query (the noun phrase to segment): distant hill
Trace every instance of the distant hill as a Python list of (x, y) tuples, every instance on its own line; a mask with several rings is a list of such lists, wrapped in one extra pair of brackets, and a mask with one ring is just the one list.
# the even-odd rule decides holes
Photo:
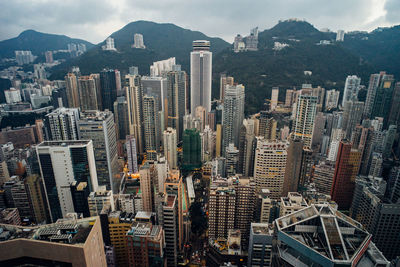
[[(137, 21), (128, 24), (118, 31), (110, 35), (114, 38), (115, 46), (118, 52), (106, 51), (102, 51), (101, 46), (104, 42), (100, 43), (94, 49), (75, 59), (66, 62), (56, 67), (53, 71), (52, 78), (62, 78), (71, 66), (79, 66), (82, 73), (89, 73), (98, 72), (107, 67), (114, 68), (126, 71), (129, 66), (138, 66), (141, 74), (148, 74), (150, 65), (155, 61), (166, 59), (170, 57), (176, 57), (178, 63), (188, 72), (190, 60), (189, 56), (192, 49), (192, 41), (205, 39), (211, 41), (211, 51), (216, 54), (222, 50), (230, 46), (230, 44), (220, 38), (211, 38), (200, 32), (188, 30), (172, 24), (162, 24), (146, 21)], [(133, 41), (133, 37), (135, 33), (143, 34), (144, 42), (146, 49), (137, 49), (131, 48)]]
[(67, 43), (84, 43), (89, 50), (92, 46), (93, 48), (93, 44), (84, 40), (78, 39), (74, 39), (64, 35), (60, 35), (43, 33), (32, 30), (26, 30), (17, 37), (6, 40), (0, 41), (0, 58), (6, 58), (15, 57), (14, 50), (30, 50), (35, 55), (39, 55), (44, 52), (50, 50), (54, 50), (67, 49)]

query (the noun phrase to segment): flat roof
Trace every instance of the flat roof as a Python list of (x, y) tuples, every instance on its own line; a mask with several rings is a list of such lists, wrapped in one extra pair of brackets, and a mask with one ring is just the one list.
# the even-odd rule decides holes
[(64, 146), (62, 147), (71, 146), (76, 146), (87, 145), (92, 140), (59, 140), (57, 141), (45, 141), (39, 144), (38, 147), (55, 147)]

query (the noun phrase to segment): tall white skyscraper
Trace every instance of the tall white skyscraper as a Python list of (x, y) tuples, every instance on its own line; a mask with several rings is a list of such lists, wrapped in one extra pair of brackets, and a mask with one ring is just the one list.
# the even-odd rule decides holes
[(201, 106), (205, 107), (206, 111), (210, 113), (211, 107), (211, 94), (212, 72), (212, 52), (210, 52), (210, 42), (203, 40), (199, 40), (197, 41), (193, 41), (193, 52), (191, 52), (191, 94), (190, 96), (191, 100), (191, 112), (193, 113), (197, 106)]
[(336, 40), (338, 42), (342, 42), (344, 41), (344, 37), (345, 33), (344, 30), (339, 30), (337, 31)]
[(144, 44), (143, 35), (138, 33), (135, 33), (134, 36), (134, 41), (133, 48), (145, 49), (146, 48)]
[(244, 117), (244, 101), (245, 99), (244, 86), (240, 84), (241, 85), (235, 85), (233, 86), (227, 85), (225, 91), (225, 95), (223, 107), (223, 116), (222, 120), (223, 126), (223, 145), (222, 150), (224, 154), (226, 149), (230, 143), (234, 143), (235, 147), (239, 147), (239, 139), (240, 129), (242, 125)]
[(351, 76), (347, 76), (345, 84), (342, 102), (342, 107), (346, 106), (345, 105), (345, 102), (350, 101), (357, 101), (358, 99), (358, 94), (360, 86), (361, 80), (362, 79), (356, 76), (357, 75), (353, 75)]
[(317, 100), (317, 96), (312, 96), (309, 90), (303, 89), (299, 95), (297, 100), (296, 107), (296, 112), (294, 124), (293, 129), (293, 139), (301, 139), (304, 143), (304, 147), (311, 148), (312, 136), (313, 135), (314, 123), (316, 112)]
[(278, 105), (279, 88), (278, 87), (274, 87), (273, 89), (272, 87), (271, 95), (270, 110), (272, 110), (272, 111), (276, 109)]
[(169, 168), (173, 169), (177, 168), (177, 134), (175, 129), (168, 127), (163, 133), (163, 140), (164, 154), (166, 158), (169, 165)]

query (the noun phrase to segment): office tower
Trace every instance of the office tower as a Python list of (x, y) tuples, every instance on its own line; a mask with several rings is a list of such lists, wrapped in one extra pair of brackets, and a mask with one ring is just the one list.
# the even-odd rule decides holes
[(68, 219), (52, 224), (39, 225), (27, 228), (26, 226), (8, 226), (4, 229), (2, 242), (0, 242), (0, 266), (30, 266), (34, 265), (41, 266), (94, 266), (105, 267), (107, 266), (100, 220), (97, 218), (86, 218), (84, 219)]
[(136, 141), (136, 147), (139, 154), (144, 154), (144, 146), (143, 123), (142, 125), (143, 120), (143, 116), (142, 101), (143, 95), (141, 86), (140, 77), (135, 75), (125, 75), (127, 85), (126, 90), (126, 95), (128, 103), (129, 125), (129, 129), (130, 135), (133, 135)]
[(207, 124), (202, 133), (200, 133), (201, 141), (201, 147), (202, 151), (201, 153), (203, 162), (206, 161), (211, 160), (215, 155), (216, 136), (214, 130), (213, 132)]
[(143, 209), (143, 211), (151, 212), (153, 211), (154, 203), (153, 186), (154, 188), (154, 177), (156, 169), (155, 170), (154, 164), (149, 164), (149, 162), (145, 162), (140, 168), (139, 170), (140, 178), (140, 189), (142, 193)]
[(391, 75), (386, 75), (386, 72), (382, 72), (375, 74), (371, 74), (368, 87), (366, 100), (365, 104), (363, 117), (366, 118), (371, 118), (376, 117), (373, 115), (373, 111), (375, 104), (375, 99), (377, 94), (378, 88), (379, 87), (383, 85), (382, 82), (385, 79), (392, 78)]
[(116, 132), (114, 120), (114, 117), (111, 111), (87, 111), (81, 113), (81, 118), (78, 124), (78, 128), (80, 140), (92, 140), (96, 165), (97, 177), (99, 186), (105, 186), (109, 190), (113, 190), (113, 192), (117, 192), (118, 188), (118, 181), (117, 177), (119, 174), (116, 136)]
[(53, 55), (52, 51), (46, 51), (45, 54), (46, 63), (53, 63)]
[(280, 200), (280, 212), (279, 217), (285, 216), (286, 215), (290, 214), (309, 206), (301, 194), (297, 192), (289, 192), (286, 197), (281, 197)]
[(301, 162), (301, 168), (298, 189), (300, 191), (305, 191), (307, 190), (306, 186), (311, 180), (311, 174), (313, 170), (314, 166), (313, 157), (313, 150), (308, 149), (303, 147)]
[(183, 168), (188, 169), (193, 169), (200, 168), (201, 166), (201, 143), (200, 136), (198, 130), (194, 129), (187, 129), (184, 131), (183, 138)]
[(392, 148), (396, 137), (397, 130), (397, 126), (395, 125), (390, 125), (387, 131), (386, 130), (386, 134), (383, 147), (383, 152), (382, 154), (384, 158), (388, 158), (391, 157), (392, 152)]
[(105, 40), (105, 45), (102, 46), (102, 49), (108, 51), (116, 51), (114, 39), (115, 38), (109, 37)]
[(397, 104), (400, 103), (400, 82), (397, 82), (394, 86), (392, 97), (392, 100), (389, 114), (388, 118), (388, 122), (387, 125), (397, 125), (399, 128), (400, 126), (400, 105)]
[(178, 218), (178, 200), (177, 196), (173, 195), (166, 195), (162, 205), (162, 225), (164, 230), (165, 236), (165, 244), (166, 242), (165, 251), (165, 256), (167, 260), (167, 266), (177, 266), (178, 254), (178, 242), (179, 244), (178, 235), (179, 231)]
[(330, 161), (336, 161), (338, 150), (339, 145), (341, 140), (345, 138), (345, 132), (341, 129), (333, 129), (332, 133), (331, 138), (330, 137), (331, 142), (329, 146), (329, 151), (327, 159)]
[[(372, 235), (372, 240), (378, 248), (385, 256), (389, 260), (396, 258), (400, 252), (400, 226), (398, 223), (400, 219), (400, 207), (399, 203), (394, 202), (390, 199), (385, 198), (384, 192), (385, 190), (385, 182), (378, 178), (371, 178), (363, 176), (359, 176), (356, 181), (357, 186), (354, 195), (354, 199), (351, 212), (351, 217), (360, 222)], [(391, 190), (388, 190), (388, 196), (390, 197)]]
[(234, 86), (234, 78), (230, 76), (226, 76), (226, 74), (221, 74), (220, 79), (220, 92), (219, 97), (220, 95), (220, 100), (223, 104), (224, 100), (225, 94), (225, 89), (227, 85)]
[(273, 87), (271, 93), (271, 99), (270, 106), (270, 110), (273, 111), (277, 108), (278, 104), (279, 88), (277, 87)]
[(297, 192), (301, 174), (302, 164), (303, 142), (300, 140), (290, 140), (289, 145), (287, 151), (287, 157), (286, 164), (284, 172), (284, 178), (283, 183), (282, 192), (281, 196), (286, 196), (290, 192)]
[(347, 76), (345, 83), (344, 92), (343, 91), (342, 107), (344, 107), (346, 102), (348, 101), (352, 101), (354, 102), (358, 101), (358, 93), (360, 88), (361, 78), (360, 78), (355, 75), (350, 75), (352, 76)]
[(168, 162), (170, 168), (173, 169), (177, 168), (177, 137), (176, 130), (172, 128), (168, 127), (167, 130), (164, 131), (163, 136), (163, 140), (164, 154)]
[(74, 210), (78, 215), (82, 215), (84, 217), (91, 217), (90, 213), (88, 201), (88, 198), (90, 194), (90, 190), (87, 183), (85, 182), (80, 182), (74, 181), (70, 186), (72, 198), (73, 202)]
[(114, 102), (114, 113), (115, 121), (117, 132), (117, 139), (120, 140), (124, 140), (129, 133), (129, 119), (130, 115), (128, 112), (128, 101), (127, 101), (125, 96), (120, 96), (119, 98), (118, 96), (116, 102)]
[(360, 168), (360, 174), (364, 175), (368, 175), (369, 169), (370, 158), (374, 148), (374, 142), (373, 144), (375, 134), (373, 128), (368, 128), (361, 126), (356, 126), (355, 131), (354, 129), (353, 134), (351, 140), (353, 147), (362, 151), (362, 154)]
[(258, 134), (257, 136), (265, 137), (266, 135), (266, 131), (269, 119), (270, 119), (271, 115), (272, 114), (267, 111), (260, 111), (258, 130)]
[(345, 137), (350, 140), (352, 132), (357, 125), (361, 122), (362, 115), (364, 108), (364, 102), (356, 101), (346, 101), (344, 104), (344, 108), (342, 126), (343, 130), (346, 132)]
[(331, 191), (333, 179), (335, 172), (335, 165), (333, 162), (327, 161), (320, 161), (315, 167), (312, 180), (315, 185), (317, 192), (329, 195)]
[(40, 144), (36, 147), (36, 152), (38, 156), (39, 160), (41, 176), (43, 179), (45, 190), (47, 197), (46, 201), (50, 212), (50, 217), (52, 221), (65, 217), (67, 213), (74, 212), (73, 203), (70, 191), (70, 184), (75, 181), (88, 183), (91, 192), (98, 188), (98, 182), (96, 172), (95, 158), (93, 150), (93, 145), (92, 141), (70, 141), (64, 140), (62, 141), (47, 141)]
[(73, 73), (69, 73), (65, 76), (66, 86), (66, 90), (68, 101), (68, 107), (73, 108), (77, 108), (80, 106), (79, 99), (78, 86), (77, 82), (77, 78), (75, 74)]
[[(273, 262), (278, 266), (377, 266), (389, 266), (389, 262), (386, 259), (370, 240), (373, 235), (364, 230), (362, 225), (334, 209), (328, 204), (313, 204), (308, 207), (291, 214), (278, 218), (275, 222), (277, 237), (277, 241), (274, 245), (273, 249), (277, 252), (274, 256)], [(314, 242), (314, 240), (327, 240), (327, 242)], [(297, 241), (298, 236), (302, 236), (302, 242)], [(325, 229), (323, 232), (317, 229)], [(351, 242), (352, 246), (348, 245)]]
[[(176, 58), (174, 57), (172, 57), (164, 60), (153, 62), (153, 63), (150, 67), (150, 75), (151, 77), (155, 77), (159, 76), (160, 77), (164, 75), (164, 74), (174, 70), (173, 69), (175, 65), (176, 67)], [(177, 68), (180, 68), (180, 65), (178, 65), (179, 67)]]
[(252, 177), (253, 175), (252, 171), (254, 168), (254, 153), (253, 144), (255, 143), (254, 126), (254, 121), (250, 119), (244, 119), (243, 124), (240, 131), (239, 146), (239, 153), (238, 160), (237, 173), (243, 174), (244, 177)]
[(160, 142), (160, 131), (158, 114), (157, 101), (156, 97), (148, 95), (143, 96), (143, 127), (145, 139), (145, 145), (146, 155), (148, 160), (157, 160), (157, 153), (159, 152)]
[[(268, 140), (275, 140), (277, 137), (277, 133), (276, 135), (277, 129), (277, 120), (276, 120), (272, 117), (265, 120), (265, 131), (263, 137)], [(259, 124), (262, 125), (262, 123)]]
[(368, 174), (368, 176), (377, 177), (381, 177), (382, 173), (383, 165), (382, 167), (383, 161), (382, 155), (381, 153), (373, 152), (371, 156), (371, 161), (370, 168)]
[(183, 117), (186, 112), (186, 89), (187, 85), (186, 80), (186, 73), (183, 71), (172, 71), (167, 73), (167, 97), (168, 117), (167, 115), (168, 122), (167, 126), (176, 129), (177, 133), (177, 140), (178, 142), (182, 140), (183, 128)]
[(274, 233), (272, 224), (264, 223), (251, 223), (249, 244), (248, 255), (248, 261), (247, 266), (271, 266), (272, 260), (272, 249), (273, 235)]
[(324, 113), (322, 112), (317, 112), (315, 119), (313, 132), (312, 141), (312, 148), (318, 150), (318, 152), (322, 143), (323, 135), (325, 131), (326, 117)]
[(18, 64), (18, 65), (22, 65), (32, 63), (34, 61), (35, 57), (33, 56), (31, 51), (27, 50), (28, 51), (15, 51), (15, 57)]
[(36, 224), (42, 223), (48, 221), (50, 221), (46, 199), (46, 197), (43, 185), (43, 179), (37, 174), (33, 174), (35, 175), (30, 175), (24, 179), (25, 188), (30, 200), (32, 211)]
[(296, 110), (296, 114), (294, 123), (293, 128), (293, 139), (299, 139), (303, 140), (304, 146), (310, 148), (311, 148), (311, 144), (313, 133), (314, 123), (316, 112), (316, 107), (318, 98), (309, 94), (303, 89), (299, 95), (297, 99)]
[(99, 186), (97, 190), (91, 192), (89, 195), (88, 200), (87, 198), (89, 208), (90, 216), (99, 216), (103, 210), (109, 210), (114, 211), (115, 209), (115, 202), (113, 196), (113, 194), (111, 190), (107, 190), (105, 186)]
[(101, 90), (102, 110), (106, 110), (106, 109), (114, 111), (113, 110), (113, 105), (117, 98), (117, 94), (118, 86), (120, 90), (121, 88), (120, 73), (118, 70), (108, 69), (102, 69), (104, 70), (100, 72), (100, 86)]
[(167, 106), (168, 102), (168, 95), (167, 91), (168, 87), (168, 82), (167, 78), (161, 77), (155, 77), (143, 76), (140, 80), (142, 88), (143, 94), (144, 95), (150, 95), (154, 96), (157, 100), (157, 111), (161, 111), (164, 113), (163, 114), (168, 112)]
[(400, 169), (397, 165), (390, 170), (389, 177), (387, 185), (388, 198), (394, 203), (397, 203), (400, 197)]
[(20, 217), (23, 222), (27, 221), (28, 223), (34, 220), (34, 216), (32, 204), (29, 196), (23, 181), (21, 181), (15, 177), (9, 181), (4, 184), (4, 189), (7, 193), (7, 201), (13, 204), (8, 206), (17, 208)]
[(329, 136), (329, 138), (332, 134), (333, 129), (337, 129), (342, 127), (343, 113), (344, 112), (340, 112), (334, 111), (335, 112), (326, 114), (326, 131), (325, 135)]
[(244, 85), (235, 85), (233, 86), (227, 85), (225, 89), (225, 93), (223, 107), (223, 144), (222, 148), (224, 153), (230, 143), (233, 143), (237, 148), (239, 144), (239, 138), (240, 128), (243, 122), (244, 116), (244, 100), (245, 102)]
[(144, 49), (147, 47), (144, 44), (143, 35), (138, 33), (135, 33), (134, 36), (134, 43), (132, 47), (135, 48), (140, 49)]
[(233, 178), (216, 180), (211, 184), (209, 202), (209, 241), (221, 238), (227, 239), (229, 230), (238, 229), (242, 232), (241, 236), (244, 248), (247, 247), (251, 221), (252, 221), (255, 203), (255, 185), (251, 180), (242, 178), (232, 177)]
[(333, 89), (332, 90), (328, 90), (326, 91), (325, 106), (325, 111), (330, 111), (328, 110), (336, 109), (338, 105), (340, 93), (340, 91)]
[(128, 165), (128, 169), (130, 173), (138, 173), (137, 154), (136, 145), (136, 141), (134, 137), (130, 135), (127, 135), (126, 138), (126, 148)]
[(338, 152), (333, 180), (332, 184), (331, 193), (332, 200), (336, 202), (341, 210), (346, 210), (350, 208), (352, 200), (354, 190), (355, 182), (355, 178), (358, 172), (361, 159), (361, 152), (355, 149), (352, 149), (352, 144), (346, 140), (340, 141)]
[(394, 79), (393, 75), (383, 75), (380, 80), (380, 84), (377, 88), (371, 113), (371, 118), (380, 117), (384, 118), (384, 126), (386, 129), (389, 116), (391, 106), (394, 87)]
[(254, 176), (256, 184), (256, 189), (258, 193), (263, 189), (269, 189), (271, 193), (271, 199), (279, 199), (282, 193), (283, 187), (286, 163), (287, 155), (287, 143), (278, 141), (270, 141), (259, 139), (257, 143), (257, 146), (255, 154), (254, 172)]
[(79, 100), (80, 106), (82, 111), (89, 110), (98, 110), (97, 95), (98, 90), (97, 89), (99, 85), (97, 84), (96, 83), (95, 79), (91, 76), (80, 76), (78, 79), (78, 86)]
[[(204, 107), (202, 106), (197, 106), (194, 112), (194, 117), (192, 112), (191, 116), (195, 118), (194, 119), (198, 121), (200, 125), (199, 128), (200, 128), (199, 131), (203, 131), (205, 126), (207, 122), (207, 118), (208, 116), (206, 111)], [(195, 128), (197, 128), (196, 126)]]
[(212, 52), (210, 52), (210, 41), (197, 40), (199, 41), (193, 41), (193, 51), (190, 55), (190, 65), (191, 63), (190, 72), (191, 75), (190, 80), (191, 83), (190, 88), (191, 107), (190, 108), (191, 112), (194, 112), (197, 106), (203, 106), (207, 112), (211, 112), (211, 94), (212, 72)]
[(228, 147), (227, 146), (225, 154), (226, 162), (226, 176), (228, 177), (232, 176), (236, 174), (236, 172), (238, 161), (239, 150), (237, 150), (233, 143), (230, 143)]
[(133, 224), (131, 229), (127, 232), (126, 236), (127, 240), (128, 258), (130, 267), (142, 267), (161, 266), (165, 266), (164, 254), (165, 242), (164, 235), (164, 231), (162, 227), (158, 225), (154, 225), (150, 222), (142, 222), (138, 221)]

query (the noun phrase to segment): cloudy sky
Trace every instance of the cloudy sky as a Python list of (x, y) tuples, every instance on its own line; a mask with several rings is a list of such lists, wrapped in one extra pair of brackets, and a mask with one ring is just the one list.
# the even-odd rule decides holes
[(379, 26), (389, 26), (400, 23), (400, 0), (253, 0), (249, 1), (225, 0), (204, 0), (200, 1), (186, 0), (44, 0), (1, 0), (0, 5), (0, 40), (14, 37), (24, 30), (31, 29), (43, 32), (58, 34), (65, 34), (71, 37), (80, 38), (96, 43), (102, 41), (109, 35), (130, 22), (138, 20), (149, 20), (157, 22), (170, 22), (182, 27), (203, 32), (208, 35), (221, 37), (230, 42), (237, 33), (246, 34), (251, 27), (258, 26), (262, 30), (272, 27), (280, 20), (291, 18), (305, 19), (319, 29), (328, 28), (334, 31), (338, 29), (351, 30), (372, 30)]

